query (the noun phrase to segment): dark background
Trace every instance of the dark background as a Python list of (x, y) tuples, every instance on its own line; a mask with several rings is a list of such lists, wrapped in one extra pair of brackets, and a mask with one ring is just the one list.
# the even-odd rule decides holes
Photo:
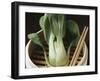
[(26, 26), (25, 24), (26, 28), (26, 43), (25, 43), (26, 45), (29, 39), (27, 37), (28, 34), (37, 32), (38, 31), (41, 29), (39, 25), (39, 21), (40, 17), (44, 14), (38, 13), (26, 13), (25, 17), (26, 19), (25, 20)]
[[(25, 40), (25, 46), (29, 40), (27, 37), (28, 34), (39, 31), (41, 29), (39, 25), (39, 20), (42, 15), (44, 15), (44, 13), (29, 13), (29, 12), (26, 12), (26, 14), (25, 14), (25, 26), (26, 26), (26, 30), (25, 30), (26, 34), (25, 35), (26, 38), (25, 38), (26, 40)], [(80, 29), (80, 34), (83, 31), (83, 29), (85, 26), (88, 26), (89, 27), (89, 16), (88, 15), (69, 15), (69, 14), (66, 14), (66, 16), (65, 16), (67, 20), (71, 19), (77, 22), (79, 26), (79, 29)], [(85, 40), (87, 44), (89, 50), (89, 30), (87, 34), (87, 35)], [(88, 58), (88, 64), (89, 64), (89, 58)], [(88, 56), (89, 57), (89, 56)]]

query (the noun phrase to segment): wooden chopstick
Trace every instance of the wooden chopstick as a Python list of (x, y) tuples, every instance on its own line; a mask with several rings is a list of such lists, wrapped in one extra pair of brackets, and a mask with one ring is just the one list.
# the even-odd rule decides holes
[(71, 61), (70, 63), (70, 67), (72, 65), (77, 53), (80, 43), (82, 39), (84, 33), (86, 29), (86, 26), (83, 31), (79, 41), (76, 48)]
[(88, 30), (88, 27), (85, 27), (82, 33), (79, 41), (76, 48), (71, 61), (69, 65), (71, 66), (75, 65), (76, 62), (82, 49), (85, 38)]
[(80, 46), (77, 52), (77, 54), (74, 61), (73, 60), (73, 64), (74, 66), (76, 62), (82, 49), (83, 47), (86, 36), (88, 30), (88, 26), (86, 30), (86, 31), (80, 44)]

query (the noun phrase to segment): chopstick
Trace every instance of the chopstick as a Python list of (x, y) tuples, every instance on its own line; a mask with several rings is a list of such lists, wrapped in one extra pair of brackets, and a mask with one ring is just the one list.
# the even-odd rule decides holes
[(69, 65), (70, 66), (74, 66), (78, 58), (83, 46), (85, 38), (86, 38), (87, 30), (88, 32), (88, 27), (84, 27), (84, 29), (82, 33), (78, 43), (74, 53), (71, 61)]

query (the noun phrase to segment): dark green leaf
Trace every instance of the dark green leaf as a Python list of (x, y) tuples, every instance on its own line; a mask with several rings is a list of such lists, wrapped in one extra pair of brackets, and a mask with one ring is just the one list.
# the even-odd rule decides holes
[(40, 20), (40, 25), (43, 30), (45, 39), (47, 42), (48, 44), (49, 40), (51, 31), (50, 26), (50, 25), (47, 15), (45, 15), (41, 17)]
[(68, 20), (66, 23), (66, 30), (67, 42), (70, 44), (74, 39), (76, 43), (78, 40), (77, 40), (80, 36), (79, 28), (78, 24), (74, 21), (72, 20)]
[(32, 34), (28, 34), (28, 38), (34, 42), (36, 44), (42, 47), (43, 46), (38, 35), (35, 33), (30, 33)]
[(78, 25), (75, 21), (71, 20), (68, 20), (66, 23), (67, 30), (74, 35), (80, 36), (79, 30), (79, 26)]

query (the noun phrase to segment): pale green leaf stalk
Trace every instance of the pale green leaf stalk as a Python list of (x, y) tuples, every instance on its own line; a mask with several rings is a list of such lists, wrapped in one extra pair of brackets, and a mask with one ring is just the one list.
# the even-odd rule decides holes
[(62, 38), (57, 38), (57, 42), (55, 42), (55, 46), (56, 50), (55, 48), (56, 52), (56, 55), (57, 53), (56, 58), (56, 66), (63, 66), (68, 65), (69, 61), (69, 57), (68, 53), (67, 53), (65, 48), (63, 42)]
[(53, 33), (50, 34), (49, 45), (49, 60), (48, 60), (51, 66), (55, 66), (56, 64), (56, 52), (55, 48), (54, 37)]

